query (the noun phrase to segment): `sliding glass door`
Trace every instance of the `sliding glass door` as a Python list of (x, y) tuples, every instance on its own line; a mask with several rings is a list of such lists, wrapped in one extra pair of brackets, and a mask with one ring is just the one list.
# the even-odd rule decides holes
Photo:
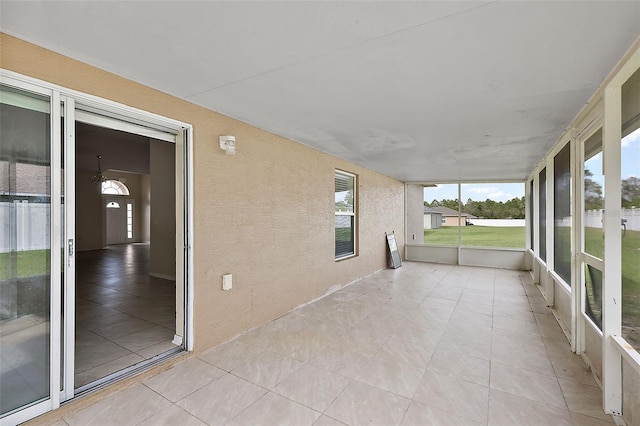
[(0, 110), (2, 126), (0, 126), (0, 215), (3, 226), (0, 235), (0, 417), (4, 417), (17, 410), (50, 400), (57, 372), (51, 370), (58, 343), (53, 337), (59, 336), (59, 329), (54, 330), (52, 318), (52, 278), (54, 271), (60, 269), (51, 266), (56, 259), (60, 259), (59, 244), (55, 244), (51, 230), (56, 216), (52, 214), (52, 137), (51, 102), (50, 97), (1, 85), (0, 90)]

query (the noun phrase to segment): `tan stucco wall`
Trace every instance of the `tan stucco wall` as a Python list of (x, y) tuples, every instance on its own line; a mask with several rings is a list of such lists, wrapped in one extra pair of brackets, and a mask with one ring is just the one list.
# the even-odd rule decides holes
[(450, 216), (443, 216), (443, 218), (446, 218), (446, 221), (443, 220), (442, 226), (466, 226), (466, 217)]
[[(208, 110), (4, 34), (0, 34), (0, 67), (16, 72), (192, 124), (194, 128), (194, 228), (195, 298), (194, 315), (196, 352), (284, 314), (299, 305), (322, 295), (333, 286), (345, 284), (386, 267), (385, 232), (395, 231), (401, 251), (404, 244), (404, 192), (402, 183)], [(357, 174), (359, 197), (359, 257), (334, 262), (334, 172), (337, 168)], [(237, 155), (227, 157), (218, 146), (218, 135), (236, 135)], [(221, 275), (232, 272), (234, 289), (228, 293), (221, 290)]]

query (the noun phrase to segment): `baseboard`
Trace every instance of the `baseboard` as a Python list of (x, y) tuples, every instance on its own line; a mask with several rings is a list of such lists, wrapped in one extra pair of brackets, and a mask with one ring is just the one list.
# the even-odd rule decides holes
[(153, 273), (155, 272), (150, 272), (149, 275), (150, 276), (167, 280), (175, 281), (176, 280), (175, 276), (171, 276), (163, 274)]
[(176, 334), (175, 333), (172, 343), (178, 346), (182, 346), (183, 341), (183, 337)]

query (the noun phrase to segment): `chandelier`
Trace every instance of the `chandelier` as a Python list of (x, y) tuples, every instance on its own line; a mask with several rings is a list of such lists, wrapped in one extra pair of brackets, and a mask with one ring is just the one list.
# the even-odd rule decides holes
[(98, 169), (97, 174), (93, 175), (90, 179), (91, 183), (97, 185), (107, 181), (109, 179), (105, 176), (104, 176), (101, 170), (101, 160), (102, 156), (101, 155), (97, 155), (98, 163)]

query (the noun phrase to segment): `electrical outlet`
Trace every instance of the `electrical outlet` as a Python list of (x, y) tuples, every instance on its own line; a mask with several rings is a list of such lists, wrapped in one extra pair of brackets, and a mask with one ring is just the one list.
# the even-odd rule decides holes
[(223, 280), (222, 285), (222, 289), (226, 291), (227, 290), (231, 290), (232, 288), (232, 274), (225, 274), (222, 276)]

